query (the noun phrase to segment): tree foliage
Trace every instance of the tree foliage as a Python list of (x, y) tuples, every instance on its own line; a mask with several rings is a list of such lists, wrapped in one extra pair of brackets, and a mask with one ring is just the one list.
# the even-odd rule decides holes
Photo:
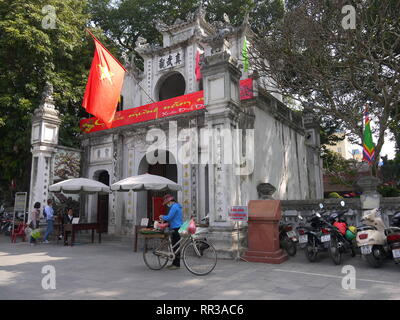
[[(29, 191), (30, 168), (32, 156), (30, 152), (30, 142), (31, 120), (33, 112), (39, 105), (42, 91), (46, 81), (52, 82), (54, 89), (54, 96), (56, 108), (60, 111), (62, 122), (60, 129), (59, 143), (71, 147), (79, 147), (79, 119), (88, 115), (81, 106), (82, 99), (93, 54), (94, 43), (85, 31), (90, 19), (87, 1), (61, 0), (0, 0), (0, 137), (0, 194), (10, 197), (9, 189), (11, 180), (15, 179), (17, 187), (16, 191)], [(54, 28), (46, 28), (46, 19), (47, 12), (42, 9), (46, 6), (52, 6), (55, 10), (55, 23)], [(99, 39), (106, 40), (104, 36)], [(99, 31), (95, 32), (100, 35)]]
[[(199, 0), (189, 0), (185, 1), (175, 0), (164, 1), (156, 0), (122, 0), (118, 1), (108, 0), (89, 0), (93, 24), (104, 30), (109, 37), (115, 41), (116, 45), (128, 55), (133, 54), (137, 60), (139, 58), (134, 51), (135, 43), (139, 36), (145, 38), (150, 43), (162, 43), (161, 35), (157, 30), (155, 26), (155, 21), (160, 20), (167, 24), (172, 24), (178, 19), (185, 20), (188, 13), (193, 12), (199, 7)], [(250, 15), (250, 21), (252, 28), (256, 29), (262, 26), (271, 26), (274, 21), (283, 16), (284, 8), (284, 0), (235, 0), (231, 1), (223, 0), (203, 0), (202, 5), (206, 12), (206, 19), (210, 22), (219, 21), (223, 21), (224, 14), (227, 14), (232, 25), (240, 25), (247, 13)]]
[[(288, 6), (283, 18), (275, 22), (272, 27), (258, 30), (258, 36), (254, 39), (251, 54), (254, 66), (261, 76), (273, 80), (279, 92), (299, 100), (305, 109), (311, 109), (323, 115), (328, 115), (343, 123), (344, 128), (357, 137), (360, 145), (363, 137), (363, 110), (368, 104), (370, 116), (374, 122), (373, 129), (377, 136), (375, 165), (379, 160), (379, 155), (385, 139), (385, 134), (390, 125), (398, 124), (400, 117), (399, 109), (400, 93), (400, 22), (398, 18), (400, 11), (400, 2), (396, 0), (381, 1), (377, 0), (357, 1), (302, 0), (293, 2)], [(344, 29), (342, 23), (345, 16), (342, 12), (342, 7), (352, 4), (356, 13), (356, 29)]]

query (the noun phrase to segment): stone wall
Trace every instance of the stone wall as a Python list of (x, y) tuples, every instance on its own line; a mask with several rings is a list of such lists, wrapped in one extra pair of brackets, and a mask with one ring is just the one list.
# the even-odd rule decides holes
[[(344, 200), (346, 204), (344, 208), (349, 210), (345, 215), (346, 219), (349, 224), (357, 226), (361, 225), (360, 220), (363, 212), (360, 198), (356, 198), (352, 199), (334, 199), (310, 200), (282, 201), (282, 215), (286, 221), (291, 222), (295, 225), (298, 225), (298, 213), (304, 217), (310, 216), (314, 210), (315, 212), (319, 212), (319, 203), (323, 203), (325, 209), (327, 213), (331, 213), (335, 211), (344, 209), (339, 205), (341, 201)], [(380, 207), (382, 210), (383, 218), (386, 226), (389, 226), (393, 215), (400, 210), (400, 197), (394, 198), (381, 198), (380, 203)]]

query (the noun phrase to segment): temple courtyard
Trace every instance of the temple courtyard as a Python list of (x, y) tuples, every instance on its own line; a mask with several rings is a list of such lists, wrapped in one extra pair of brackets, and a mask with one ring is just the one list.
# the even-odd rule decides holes
[[(152, 271), (145, 266), (140, 249), (135, 253), (131, 242), (104, 237), (102, 244), (90, 242), (89, 238), (82, 236), (77, 238), (77, 244), (72, 247), (54, 243), (32, 246), (19, 240), (16, 244), (11, 244), (8, 237), (0, 234), (0, 300), (13, 299), (114, 299), (179, 300), (183, 299), (196, 300), (221, 300), (301, 299), (400, 299), (400, 266), (388, 261), (379, 269), (372, 269), (358, 256), (354, 258), (346, 256), (341, 266), (335, 266), (326, 254), (321, 254), (319, 261), (312, 264), (307, 261), (301, 249), (296, 256), (279, 265), (246, 262), (220, 259), (212, 274), (201, 277), (193, 275), (187, 271), (183, 265), (180, 270), (170, 270)], [(356, 272), (355, 288), (344, 289), (342, 283), (346, 273), (342, 273), (342, 267), (351, 265)], [(54, 279), (49, 279), (51, 271), (56, 273)]]

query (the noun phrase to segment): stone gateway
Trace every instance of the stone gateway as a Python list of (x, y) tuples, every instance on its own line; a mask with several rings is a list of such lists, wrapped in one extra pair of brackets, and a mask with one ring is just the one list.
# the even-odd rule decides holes
[[(236, 257), (236, 230), (228, 215), (230, 206), (247, 205), (249, 201), (258, 199), (260, 194), (270, 197), (281, 200), (301, 200), (323, 198), (322, 165), (319, 155), (319, 127), (312, 119), (285, 106), (280, 95), (270, 92), (271, 81), (257, 76), (251, 66), (244, 72), (242, 52), (244, 38), (251, 45), (252, 32), (246, 19), (240, 27), (233, 27), (228, 21), (211, 24), (206, 21), (204, 9), (200, 8), (184, 21), (178, 20), (171, 26), (158, 21), (157, 28), (163, 37), (163, 46), (150, 44), (143, 38), (138, 39), (135, 50), (144, 60), (144, 71), (138, 69), (133, 62), (127, 67), (119, 108), (112, 129), (106, 129), (96, 117), (81, 121), (81, 176), (97, 180), (109, 185), (127, 177), (147, 173), (164, 176), (180, 184), (183, 189), (173, 194), (182, 205), (184, 217), (195, 216), (199, 222), (205, 215), (209, 217), (209, 238), (215, 245), (222, 257)], [(142, 219), (158, 216), (163, 209), (160, 201), (165, 193), (152, 191), (137, 192), (117, 192), (104, 196), (93, 195), (81, 197), (82, 206), (81, 219), (88, 222), (101, 222), (104, 230), (113, 235), (132, 236)], [(46, 159), (53, 156), (57, 147), (58, 115), (48, 98), (36, 112), (33, 124), (33, 160), (37, 171), (32, 173), (31, 202), (38, 201), (36, 197), (46, 191), (42, 188), (54, 182), (50, 180), (45, 183), (40, 170), (51, 170)], [(201, 79), (196, 80), (196, 66), (199, 59)], [(40, 129), (45, 127), (44, 140), (40, 138)], [(240, 228), (246, 228), (246, 222), (240, 222)]]

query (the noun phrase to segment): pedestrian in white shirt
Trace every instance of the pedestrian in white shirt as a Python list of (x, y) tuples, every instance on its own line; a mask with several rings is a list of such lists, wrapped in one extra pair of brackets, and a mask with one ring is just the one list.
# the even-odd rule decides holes
[(48, 238), (49, 235), (53, 232), (54, 224), (54, 210), (52, 207), (53, 202), (52, 199), (48, 199), (47, 202), (47, 204), (49, 205), (45, 206), (44, 211), (46, 217), (47, 223), (47, 228), (43, 241), (43, 243), (49, 243)]

